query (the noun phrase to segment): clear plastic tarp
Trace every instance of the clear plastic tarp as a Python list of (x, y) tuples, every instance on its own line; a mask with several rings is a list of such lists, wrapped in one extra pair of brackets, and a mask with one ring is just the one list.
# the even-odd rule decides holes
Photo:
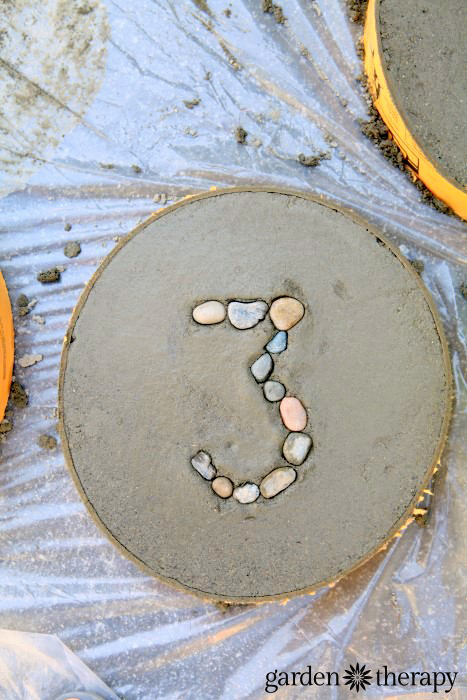
[[(357, 77), (362, 70), (354, 42), (359, 30), (350, 23), (343, 0), (286, 0), (281, 4), (285, 20), (262, 10), (261, 0), (134, 0), (130, 3), (90, 0), (26, 0), (11, 4), (3, 14), (2, 77), (8, 88), (2, 101), (0, 148), (2, 156), (0, 261), (15, 311), (16, 358), (39, 353), (44, 359), (29, 367), (14, 366), (16, 376), (29, 392), (29, 406), (13, 409), (13, 428), (0, 447), (0, 628), (56, 635), (120, 697), (130, 700), (193, 698), (210, 699), (265, 698), (265, 674), (276, 669), (340, 671), (357, 662), (398, 671), (462, 670), (461, 591), (463, 489), (465, 453), (465, 350), (464, 333), (467, 302), (459, 291), (465, 270), (466, 238), (464, 224), (421, 203), (417, 189), (361, 133), (357, 119), (366, 117), (367, 104)], [(117, 239), (156, 209), (189, 193), (224, 186), (254, 184), (288, 187), (321, 194), (353, 210), (386, 233), (409, 258), (424, 262), (422, 277), (436, 301), (450, 344), (458, 398), (451, 430), (425, 528), (414, 523), (388, 549), (328, 590), (280, 604), (223, 607), (204, 603), (145, 576), (101, 535), (75, 491), (60, 449), (42, 450), (36, 441), (42, 433), (57, 437), (57, 382), (62, 341), (73, 308), (86, 282)], [(348, 687), (283, 687), (279, 697), (348, 698)], [(371, 697), (432, 693), (433, 688), (371, 687), (364, 694)], [(63, 265), (61, 283), (43, 286), (35, 279), (38, 271)], [(37, 302), (26, 316), (19, 316), (15, 301), (21, 292)], [(318, 167), (306, 167), (297, 161), (299, 155), (327, 154)], [(63, 255), (63, 245), (71, 240), (81, 243), (82, 253), (72, 260)], [(234, 131), (240, 126), (247, 131), (246, 144), (238, 144)], [(451, 696), (461, 698), (465, 683), (458, 677)], [(0, 689), (1, 700), (24, 696)]]

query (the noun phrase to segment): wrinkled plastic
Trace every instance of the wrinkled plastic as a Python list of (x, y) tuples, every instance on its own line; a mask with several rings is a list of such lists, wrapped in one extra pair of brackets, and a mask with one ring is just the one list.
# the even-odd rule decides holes
[[(465, 352), (464, 329), (466, 302), (459, 292), (465, 261), (466, 238), (461, 221), (444, 216), (420, 202), (418, 190), (361, 134), (357, 120), (366, 116), (366, 103), (356, 77), (363, 69), (356, 55), (354, 29), (340, 0), (289, 0), (282, 5), (287, 24), (277, 24), (273, 15), (262, 12), (260, 0), (232, 3), (134, 0), (129, 3), (108, 2), (110, 30), (106, 75), (99, 93), (82, 119), (22, 189), (0, 201), (2, 268), (13, 302), (21, 292), (38, 302), (27, 316), (16, 318), (16, 357), (39, 352), (44, 359), (26, 370), (16, 365), (16, 375), (29, 391), (29, 407), (13, 410), (14, 427), (1, 447), (0, 580), (0, 627), (56, 635), (118, 695), (127, 699), (178, 698), (226, 699), (265, 697), (265, 673), (272, 670), (343, 670), (357, 661), (375, 669), (385, 664), (395, 671), (447, 669), (460, 671), (463, 666), (461, 635), (462, 494), (465, 422), (459, 407), (465, 398)], [(242, 184), (267, 184), (316, 192), (350, 208), (386, 233), (409, 257), (424, 261), (423, 277), (438, 306), (450, 344), (458, 403), (425, 528), (412, 523), (402, 537), (332, 589), (281, 604), (220, 608), (174, 590), (143, 574), (101, 535), (82, 504), (68, 474), (61, 451), (45, 451), (36, 444), (41, 433), (56, 435), (57, 380), (62, 340), (74, 305), (88, 279), (116, 240), (161, 205), (153, 202), (154, 194), (167, 193), (169, 202), (190, 192)], [(347, 688), (283, 688), (280, 697), (349, 698)], [(45, 286), (35, 281), (38, 271), (63, 264), (62, 283)], [(301, 165), (296, 157), (329, 150), (332, 157), (313, 169)], [(393, 696), (418, 690), (368, 687), (365, 697)], [(81, 242), (82, 254), (71, 260), (63, 256), (63, 245), (71, 239)], [(248, 132), (246, 145), (237, 144), (233, 132), (240, 125)], [(196, 98), (201, 102), (189, 110), (182, 101)], [(70, 233), (64, 232), (65, 221), (74, 225)], [(462, 679), (455, 684), (461, 698)]]
[(27, 698), (27, 700), (53, 700), (66, 693), (74, 694), (80, 691), (87, 691), (95, 694), (105, 700), (118, 700), (117, 696), (56, 637), (52, 635), (0, 630), (0, 681), (1, 697)]

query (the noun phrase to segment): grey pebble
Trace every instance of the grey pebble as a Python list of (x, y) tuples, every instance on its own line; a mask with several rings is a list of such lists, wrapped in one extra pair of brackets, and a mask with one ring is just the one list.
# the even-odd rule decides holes
[(253, 363), (250, 369), (256, 381), (260, 383), (265, 381), (271, 373), (273, 368), (273, 362), (272, 358), (268, 353), (264, 353)]
[(285, 395), (286, 391), (285, 386), (281, 383), (277, 381), (273, 380), (268, 380), (264, 385), (263, 389), (265, 398), (271, 402), (276, 402), (281, 400)]
[(245, 504), (254, 502), (258, 498), (259, 494), (259, 489), (257, 485), (252, 483), (247, 483), (235, 488), (233, 492), (233, 497), (239, 502)]
[(191, 460), (191, 463), (195, 470), (205, 479), (211, 481), (216, 475), (216, 471), (215, 467), (211, 464), (211, 458), (209, 454), (203, 451), (199, 451)]
[(278, 331), (275, 335), (269, 342), (266, 346), (266, 350), (271, 353), (278, 354), (286, 350), (287, 346), (288, 339), (288, 335), (286, 331)]
[(283, 449), (283, 457), (291, 464), (297, 466), (302, 464), (307, 457), (312, 445), (312, 440), (310, 436), (304, 433), (298, 432), (291, 432), (289, 434), (284, 442)]
[(228, 316), (230, 321), (235, 328), (242, 329), (248, 329), (254, 327), (262, 320), (263, 320), (269, 308), (267, 303), (261, 300), (259, 300), (252, 302), (242, 302), (234, 301), (229, 303), (228, 308)]

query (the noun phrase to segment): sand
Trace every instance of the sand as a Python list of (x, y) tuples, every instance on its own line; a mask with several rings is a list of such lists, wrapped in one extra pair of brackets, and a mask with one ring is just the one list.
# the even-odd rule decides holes
[[(65, 455), (95, 515), (120, 544), (157, 576), (193, 591), (226, 600), (249, 599), (286, 594), (338, 576), (378, 547), (406, 513), (437, 453), (450, 394), (447, 366), (432, 314), (417, 274), (400, 260), (368, 230), (338, 212), (302, 197), (268, 192), (236, 192), (179, 203), (141, 229), (108, 257), (82, 298), (71, 325), (62, 362), (60, 412)], [(277, 404), (268, 404), (248, 368), (274, 333), (269, 317), (248, 332), (235, 329), (227, 322), (210, 327), (195, 324), (191, 309), (206, 299), (273, 299), (286, 293), (305, 303), (306, 315), (290, 333), (288, 351), (276, 357), (275, 377), (305, 404), (315, 446), (290, 487), (274, 499), (247, 505), (219, 499), (190, 465), (190, 457), (199, 449), (207, 450), (222, 473), (237, 483), (246, 480), (258, 481), (274, 467), (284, 464), (279, 451), (287, 433), (279, 420)]]
[(465, 0), (450, 0), (444, 3), (437, 0), (381, 0), (379, 9), (381, 38), (385, 65), (391, 82), (391, 91), (407, 122), (412, 134), (424, 151), (441, 171), (462, 185), (467, 184), (467, 140), (465, 136), (465, 114), (467, 106), (467, 82), (464, 64), (467, 47), (467, 14)]

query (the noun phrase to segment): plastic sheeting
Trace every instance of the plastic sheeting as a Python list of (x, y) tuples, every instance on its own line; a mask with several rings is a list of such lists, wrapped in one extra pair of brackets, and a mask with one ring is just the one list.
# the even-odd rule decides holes
[[(460, 409), (466, 394), (462, 370), (465, 360), (464, 329), (466, 302), (459, 292), (467, 241), (462, 223), (439, 213), (419, 202), (419, 193), (402, 173), (392, 167), (360, 132), (357, 119), (366, 117), (366, 103), (356, 77), (362, 71), (344, 4), (338, 0), (288, 0), (281, 5), (287, 22), (281, 25), (254, 0), (228, 4), (227, 0), (134, 0), (128, 4), (108, 0), (107, 64), (103, 82), (86, 113), (51, 154), (42, 155), (24, 189), (14, 191), (0, 202), (2, 267), (13, 303), (21, 292), (38, 302), (26, 317), (16, 318), (16, 357), (39, 352), (44, 359), (26, 370), (16, 365), (16, 375), (29, 391), (29, 407), (13, 410), (14, 427), (1, 447), (0, 578), (0, 628), (55, 634), (120, 696), (129, 699), (176, 698), (231, 699), (265, 697), (265, 673), (272, 670), (343, 670), (357, 661), (375, 669), (385, 664), (392, 670), (462, 670), (460, 612), (463, 603), (459, 574), (463, 552), (461, 541), (463, 437), (466, 425)], [(426, 528), (412, 523), (403, 537), (332, 589), (286, 603), (220, 608), (173, 590), (144, 575), (101, 536), (74, 489), (60, 450), (43, 451), (36, 442), (41, 433), (56, 435), (57, 380), (62, 340), (73, 308), (84, 285), (116, 240), (161, 205), (153, 203), (154, 194), (167, 193), (169, 202), (189, 192), (241, 184), (266, 184), (317, 192), (351, 208), (384, 231), (410, 257), (424, 261), (423, 277), (439, 308), (451, 347), (458, 402)], [(348, 698), (348, 688), (288, 688), (279, 697)], [(38, 271), (63, 264), (62, 283), (45, 286), (35, 281)], [(332, 156), (313, 169), (296, 162), (298, 153), (309, 155), (327, 150)], [(63, 256), (63, 245), (71, 239), (81, 242), (82, 254), (71, 260)], [(394, 696), (395, 688), (369, 686), (366, 697)], [(248, 132), (246, 145), (237, 144), (233, 132), (240, 125)], [(452, 697), (461, 697), (462, 679), (458, 678)], [(40, 84), (43, 64), (37, 63), (34, 81)], [(433, 689), (398, 688), (404, 694)], [(201, 101), (190, 109), (183, 103), (197, 98)], [(5, 700), (19, 696), (0, 692)]]

